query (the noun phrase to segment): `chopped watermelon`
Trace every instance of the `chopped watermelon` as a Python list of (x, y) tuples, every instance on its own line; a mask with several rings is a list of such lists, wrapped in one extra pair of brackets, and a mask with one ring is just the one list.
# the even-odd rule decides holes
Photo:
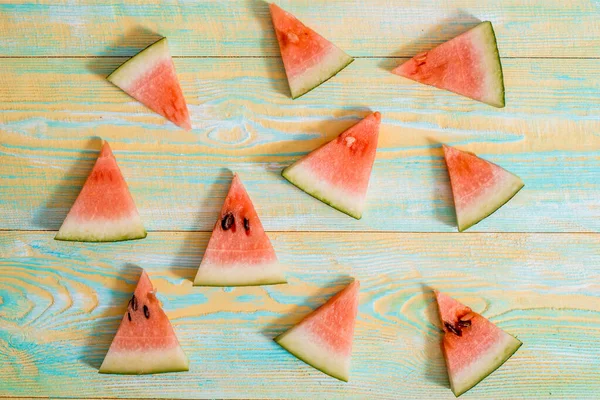
[(510, 200), (524, 185), (520, 178), (492, 163), (482, 159), (470, 153), (459, 150), (449, 146), (443, 145), (445, 158), (450, 178), (457, 218), (459, 231), (463, 231), (474, 225), (490, 215)]
[(237, 174), (235, 174), (227, 196), (216, 224), (194, 281), (195, 286), (241, 286), (264, 285), (286, 283), (282, 267), (278, 261), (274, 250), (268, 237), (265, 232), (251, 200)]
[(142, 271), (138, 284), (125, 312), (118, 330), (99, 370), (100, 373), (123, 374), (147, 374), (168, 372), (187, 371), (189, 367), (189, 362), (179, 343), (168, 317), (163, 311), (155, 294), (156, 293), (146, 272)]
[(334, 76), (352, 62), (353, 58), (301, 22), (295, 17), (274, 4), (270, 4), (270, 11), (281, 53), (292, 96), (295, 99), (310, 91)]
[(166, 38), (162, 38), (139, 53), (124, 63), (111, 74), (106, 79), (155, 112), (163, 116), (185, 130), (191, 130), (191, 124), (187, 105), (180, 86), (169, 50)]
[(393, 73), (421, 83), (450, 91), (502, 109), (505, 105), (503, 74), (494, 31), (491, 22), (483, 22), (475, 27), (451, 40), (446, 42), (427, 52), (421, 53), (394, 69)]
[(349, 378), (354, 329), (358, 306), (359, 281), (355, 280), (342, 290), (288, 331), (275, 338), (276, 342), (296, 357), (317, 369), (333, 377), (347, 382)]
[(370, 176), (376, 153), (381, 116), (379, 111), (371, 114), (341, 134), (335, 139), (305, 156), (292, 165), (283, 170), (282, 175), (289, 181), (307, 193), (341, 211), (357, 219), (362, 217)]
[(95, 242), (109, 242), (143, 238), (147, 235), (132, 197), (111, 150), (108, 142), (104, 142), (99, 156), (93, 168), (75, 202), (55, 237), (56, 240)]
[(452, 391), (457, 397), (472, 388), (506, 362), (521, 346), (522, 342), (502, 330), (482, 316), (474, 312), (468, 307), (440, 292), (435, 292), (444, 333), (443, 342), (443, 349)]

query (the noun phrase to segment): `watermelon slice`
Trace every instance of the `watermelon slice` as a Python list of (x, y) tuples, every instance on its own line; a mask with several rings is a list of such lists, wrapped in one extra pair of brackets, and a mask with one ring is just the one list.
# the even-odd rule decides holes
[(344, 132), (335, 139), (310, 153), (292, 165), (283, 170), (282, 175), (289, 181), (307, 193), (341, 211), (357, 219), (362, 217), (371, 172), (376, 153), (381, 114), (376, 112), (371, 114)]
[(109, 242), (145, 238), (147, 234), (141, 221), (140, 216), (108, 143), (104, 142), (99, 156), (93, 168), (75, 202), (55, 237), (55, 240), (95, 242)]
[(265, 232), (251, 200), (236, 173), (216, 224), (194, 281), (195, 286), (241, 286), (264, 285), (286, 283), (282, 267), (279, 263), (270, 241)]
[(166, 38), (162, 38), (127, 61), (107, 77), (109, 81), (152, 110), (168, 119), (178, 126), (186, 130), (192, 129), (188, 110), (169, 50)]
[(169, 320), (161, 307), (149, 278), (145, 271), (142, 271), (137, 287), (129, 303), (118, 330), (99, 370), (100, 373), (121, 374), (145, 374), (184, 371), (189, 370), (189, 362), (179, 343)]
[(483, 22), (475, 27), (451, 40), (446, 42), (427, 52), (421, 53), (394, 69), (393, 73), (421, 83), (450, 91), (496, 107), (503, 108), (505, 104), (503, 74), (494, 31), (491, 22)]
[(519, 340), (508, 334), (480, 315), (474, 312), (468, 307), (440, 292), (435, 292), (444, 333), (443, 342), (443, 350), (452, 391), (457, 397), (472, 388), (507, 361), (519, 348), (523, 344)]
[(310, 91), (334, 76), (352, 62), (353, 58), (301, 22), (295, 17), (274, 4), (270, 4), (270, 10), (273, 23), (292, 96), (295, 99)]
[(510, 200), (524, 185), (520, 178), (492, 163), (482, 159), (470, 153), (459, 150), (449, 146), (443, 145), (445, 160), (447, 165), (451, 183), (459, 231), (463, 231), (486, 218)]
[(354, 327), (358, 308), (359, 281), (355, 280), (295, 326), (275, 339), (277, 343), (299, 359), (327, 374), (340, 380), (347, 382), (349, 378)]

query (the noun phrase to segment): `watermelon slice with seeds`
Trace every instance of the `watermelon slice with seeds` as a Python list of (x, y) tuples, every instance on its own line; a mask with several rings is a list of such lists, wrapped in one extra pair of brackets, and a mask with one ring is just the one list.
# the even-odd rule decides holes
[(274, 250), (268, 237), (265, 232), (251, 200), (237, 174), (235, 174), (226, 198), (194, 281), (195, 286), (243, 286), (266, 285), (286, 283), (282, 267), (278, 261)]
[(421, 83), (450, 91), (493, 106), (501, 108), (505, 106), (505, 95), (502, 68), (497, 46), (495, 34), (491, 22), (487, 21), (452, 39), (427, 52), (421, 53), (394, 69), (393, 73)]
[(93, 242), (109, 242), (143, 238), (147, 235), (132, 197), (115, 159), (108, 142), (104, 142), (99, 156), (92, 170), (76, 200), (55, 237), (56, 240)]
[(289, 181), (307, 193), (341, 211), (357, 219), (361, 218), (365, 203), (370, 176), (376, 153), (381, 116), (379, 111), (371, 114), (341, 134), (335, 139), (305, 156), (292, 165), (283, 170), (282, 175)]
[(459, 231), (463, 231), (484, 219), (508, 202), (524, 185), (521, 179), (515, 175), (492, 163), (482, 159), (473, 154), (459, 150), (449, 146), (443, 145), (444, 153), (451, 183)]
[(155, 294), (156, 293), (146, 272), (142, 271), (138, 284), (125, 312), (118, 330), (99, 370), (100, 373), (119, 374), (146, 374), (185, 371), (189, 370), (189, 362), (181, 347), (170, 322), (163, 310)]
[(169, 50), (166, 38), (162, 38), (139, 53), (124, 63), (111, 74), (106, 79), (155, 112), (165, 117), (178, 126), (186, 130), (192, 129), (188, 110)]
[(274, 4), (270, 4), (270, 10), (273, 23), (292, 96), (295, 99), (308, 92), (334, 76), (352, 62), (353, 58), (348, 55), (329, 41), (305, 25), (292, 15)]
[(274, 339), (280, 345), (296, 357), (317, 369), (331, 376), (343, 381), (348, 381), (350, 372), (351, 357), (355, 323), (358, 307), (359, 281), (355, 280), (292, 328)]
[(473, 310), (445, 294), (435, 291), (441, 320), (444, 333), (442, 345), (452, 391), (458, 397), (476, 385), (506, 362), (521, 346), (522, 342), (502, 330), (482, 316), (472, 311)]

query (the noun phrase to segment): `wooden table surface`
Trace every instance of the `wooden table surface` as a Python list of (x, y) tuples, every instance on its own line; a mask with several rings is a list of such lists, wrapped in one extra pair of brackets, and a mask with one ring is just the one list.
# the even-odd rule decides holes
[[(358, 59), (335, 78), (298, 100), (291, 101), (266, 2), (258, 1), (185, 1), (3, 0), (0, 11), (0, 397), (144, 398), (332, 398), (349, 399), (452, 398), (439, 345), (441, 336), (431, 289), (447, 291), (525, 342), (515, 356), (463, 398), (600, 398), (600, 0), (531, 0), (279, 1), (281, 5)], [(242, 288), (194, 288), (191, 283), (234, 171), (240, 173), (281, 261), (288, 266), (289, 285)], [(357, 221), (307, 196), (280, 177), (281, 169), (365, 116), (371, 108), (383, 114), (379, 146), (363, 220)], [(389, 70), (408, 58), (470, 28), (478, 20), (492, 20), (497, 35), (506, 83), (506, 108), (498, 109), (392, 75)], [(97, 373), (142, 268), (147, 269), (191, 363), (190, 372), (149, 376), (108, 376)], [(55, 242), (53, 238), (97, 157), (102, 139), (109, 140), (149, 233), (145, 240), (106, 244)], [(338, 382), (301, 362), (271, 341), (346, 284), (352, 276), (362, 281), (350, 383)], [(440, 146), (442, 142), (475, 152), (522, 177), (526, 187), (502, 209), (464, 234), (457, 233), (449, 183)], [(161, 36), (167, 36), (195, 128), (189, 132), (176, 128), (104, 80), (115, 67)]]

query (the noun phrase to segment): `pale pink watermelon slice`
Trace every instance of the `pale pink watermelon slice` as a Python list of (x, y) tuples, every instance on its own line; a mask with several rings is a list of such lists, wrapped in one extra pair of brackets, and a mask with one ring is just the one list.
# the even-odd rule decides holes
[(282, 175), (289, 181), (307, 193), (341, 211), (357, 219), (362, 217), (370, 176), (376, 153), (381, 116), (379, 111), (371, 114), (341, 134), (335, 139), (305, 156), (292, 165), (283, 170)]
[(352, 62), (353, 58), (301, 22), (295, 17), (274, 4), (270, 4), (270, 11), (281, 53), (292, 96), (295, 99), (308, 92), (334, 76)]
[(349, 378), (355, 321), (358, 309), (360, 282), (355, 280), (292, 328), (274, 339), (281, 346), (301, 360), (319, 370), (333, 377), (347, 382)]
[(226, 198), (194, 281), (195, 286), (242, 286), (265, 285), (286, 283), (282, 267), (278, 261), (275, 252), (256, 212), (252, 202), (238, 176), (235, 174)]
[(459, 150), (449, 146), (443, 145), (445, 160), (447, 165), (451, 183), (459, 231), (463, 231), (486, 218), (510, 200), (524, 185), (521, 179), (515, 175), (492, 163), (482, 159), (470, 153)]
[(169, 50), (166, 38), (162, 38), (139, 53), (124, 63), (106, 78), (112, 83), (155, 112), (163, 116), (185, 130), (191, 130), (191, 125), (187, 105), (180, 86)]
[(494, 31), (491, 22), (483, 22), (475, 27), (451, 40), (446, 42), (427, 52), (421, 53), (394, 69), (393, 73), (421, 83), (450, 91), (499, 108), (504, 107), (505, 102), (503, 74)]
[(168, 317), (164, 312), (155, 294), (156, 293), (146, 272), (142, 271), (137, 287), (129, 303), (118, 330), (99, 370), (100, 373), (123, 374), (145, 374), (184, 371), (189, 370), (189, 362), (179, 343)]
[(99, 156), (92, 170), (76, 200), (55, 237), (55, 240), (97, 242), (109, 242), (143, 238), (147, 235), (132, 197), (111, 150), (108, 142), (104, 142)]
[(443, 342), (443, 349), (452, 391), (457, 397), (472, 388), (507, 361), (521, 346), (522, 342), (502, 330), (485, 318), (474, 312), (468, 307), (440, 292), (435, 292), (444, 333)]

